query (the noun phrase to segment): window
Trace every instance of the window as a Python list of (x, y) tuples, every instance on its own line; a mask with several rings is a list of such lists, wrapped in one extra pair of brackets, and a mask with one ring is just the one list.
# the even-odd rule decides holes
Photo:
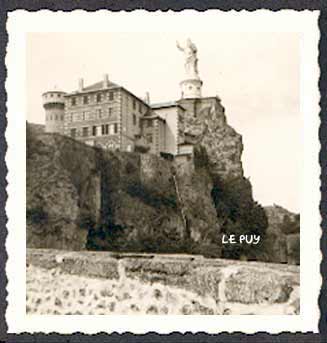
[(83, 102), (84, 104), (88, 104), (88, 96), (84, 96), (83, 98)]
[(152, 120), (147, 120), (147, 127), (152, 127), (153, 125), (153, 124)]
[(110, 124), (109, 127), (109, 135), (113, 135), (115, 132), (114, 124)]
[(114, 93), (113, 92), (109, 92), (108, 95), (110, 101), (112, 101), (114, 98)]
[(64, 115), (61, 115), (61, 121), (65, 120), (64, 119)]
[(139, 111), (141, 114), (142, 110), (142, 105), (143, 104), (139, 103)]
[(117, 134), (118, 132), (118, 125), (116, 122), (114, 125), (114, 133)]
[(101, 126), (97, 126), (96, 129), (96, 136), (101, 136)]
[(71, 101), (71, 105), (74, 106), (76, 105), (76, 98), (72, 98)]
[(100, 93), (99, 92), (96, 96), (96, 100), (97, 102), (101, 102), (102, 98), (102, 94)]
[(55, 120), (58, 120), (58, 115), (56, 113), (55, 118)]
[(84, 111), (82, 114), (82, 120), (84, 121), (86, 118), (86, 113)]
[(105, 135), (105, 125), (101, 125), (101, 129), (102, 135)]
[(92, 135), (95, 136), (96, 136), (97, 130), (96, 126), (93, 126), (92, 129)]
[(102, 115), (102, 110), (100, 109), (98, 109), (97, 112), (98, 119), (101, 119)]
[(74, 138), (76, 137), (76, 132), (77, 132), (76, 128), (74, 128), (70, 130), (70, 136)]
[(133, 99), (133, 109), (136, 109), (136, 101), (137, 100)]
[(137, 118), (135, 114), (133, 114), (133, 125), (136, 125), (137, 123)]
[(112, 114), (112, 109), (110, 106), (108, 109), (108, 116), (110, 117)]
[(83, 127), (82, 133), (83, 135), (83, 137), (87, 137), (89, 134), (88, 133), (89, 129), (88, 131), (89, 128), (87, 127)]
[(153, 142), (153, 138), (152, 134), (147, 134), (146, 137), (146, 139), (148, 143), (152, 143)]

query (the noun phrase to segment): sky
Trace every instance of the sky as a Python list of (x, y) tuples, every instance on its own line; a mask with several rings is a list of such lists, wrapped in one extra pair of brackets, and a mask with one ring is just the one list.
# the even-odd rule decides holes
[(254, 199), (264, 206), (277, 204), (295, 212), (300, 212), (300, 185), (302, 158), (302, 145), (301, 141), (302, 119), (300, 112), (300, 36), (295, 33), (209, 33), (190, 32), (186, 35), (166, 33), (29, 33), (27, 37), (27, 85), (27, 121), (35, 123), (44, 123), (45, 116), (41, 100), (41, 93), (54, 88), (69, 92), (78, 89), (78, 79), (83, 78), (86, 85), (102, 80), (104, 74), (108, 74), (110, 80), (123, 86), (143, 99), (146, 92), (150, 93), (151, 102), (160, 102), (180, 99), (179, 84), (183, 77), (183, 55), (176, 47), (176, 39), (183, 43), (189, 36), (198, 48), (199, 68), (200, 77), (203, 81), (203, 96), (219, 96), (224, 107), (228, 123), (242, 135), (244, 147), (242, 159), (245, 176), (250, 178), (253, 188)]

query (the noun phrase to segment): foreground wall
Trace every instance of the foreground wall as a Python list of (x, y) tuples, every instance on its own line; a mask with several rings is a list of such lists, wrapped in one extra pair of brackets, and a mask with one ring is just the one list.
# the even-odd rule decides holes
[(41, 249), (27, 249), (27, 312), (42, 314), (129, 314), (133, 313), (146, 314), (299, 314), (299, 267), (295, 266), (213, 259), (206, 259), (200, 256), (145, 254), (128, 254), (104, 252), (70, 252)]

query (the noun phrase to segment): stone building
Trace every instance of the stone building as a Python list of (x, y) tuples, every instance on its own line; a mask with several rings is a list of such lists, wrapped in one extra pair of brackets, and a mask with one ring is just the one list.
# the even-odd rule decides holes
[(218, 97), (202, 97), (202, 81), (199, 76), (198, 67), (197, 50), (194, 44), (189, 39), (183, 49), (178, 43), (178, 48), (185, 53), (185, 78), (180, 82), (181, 96), (179, 100), (165, 103), (151, 104), (148, 93), (145, 99), (141, 99), (125, 88), (111, 81), (106, 73), (100, 82), (85, 86), (83, 79), (79, 80), (78, 89), (70, 93), (66, 93), (58, 90), (49, 91), (43, 94), (43, 104), (46, 114), (46, 132), (63, 134), (93, 146), (99, 146), (105, 149), (128, 151), (136, 151), (141, 147), (146, 151), (158, 155), (163, 153), (175, 156), (179, 155), (184, 160), (186, 155), (193, 156), (193, 148), (189, 141), (185, 143), (185, 133), (190, 125), (194, 128), (193, 120), (204, 119), (210, 109), (220, 107), (219, 111), (223, 110)]
[(70, 136), (91, 145), (95, 145), (107, 149), (127, 151), (134, 151), (137, 138), (141, 133), (141, 118), (145, 116), (151, 110), (150, 106), (123, 87), (109, 81), (108, 75), (104, 75), (103, 80), (88, 86), (84, 87), (83, 80), (80, 78), (78, 90), (65, 95), (65, 116), (63, 134)]

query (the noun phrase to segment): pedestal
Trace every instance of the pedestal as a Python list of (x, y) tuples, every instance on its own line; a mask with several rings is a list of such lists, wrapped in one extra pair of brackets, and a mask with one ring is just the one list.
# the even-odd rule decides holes
[(193, 78), (195, 79), (188, 79), (184, 80), (180, 83), (181, 91), (181, 97), (182, 99), (193, 98), (201, 98), (201, 91), (203, 82), (199, 79)]

